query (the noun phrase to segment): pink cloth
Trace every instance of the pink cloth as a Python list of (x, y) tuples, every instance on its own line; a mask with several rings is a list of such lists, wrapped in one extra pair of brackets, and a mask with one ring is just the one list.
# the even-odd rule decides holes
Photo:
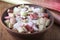
[(60, 0), (48, 0), (50, 1), (47, 0), (43, 2), (42, 1), (40, 5), (41, 5), (48, 8), (53, 9), (59, 11), (60, 11)]

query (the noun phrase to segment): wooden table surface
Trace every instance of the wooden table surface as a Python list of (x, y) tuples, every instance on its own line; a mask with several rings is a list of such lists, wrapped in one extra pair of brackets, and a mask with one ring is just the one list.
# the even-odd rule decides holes
[[(58, 24), (53, 24), (52, 28), (51, 28), (43, 35), (42, 40), (60, 40), (60, 26), (56, 25)], [(27, 40), (25, 39), (24, 39), (12, 36), (10, 33), (9, 34), (5, 28), (4, 29), (1, 23), (0, 24), (0, 40)], [(0, 2), (0, 19), (1, 17), (1, 16), (6, 9), (12, 6), (15, 6), (13, 4), (9, 4), (4, 2)], [(34, 39), (35, 40), (41, 40), (37, 38), (38, 39)], [(29, 40), (33, 40), (33, 39), (29, 39)], [(0, 20), (1, 22), (1, 18)]]

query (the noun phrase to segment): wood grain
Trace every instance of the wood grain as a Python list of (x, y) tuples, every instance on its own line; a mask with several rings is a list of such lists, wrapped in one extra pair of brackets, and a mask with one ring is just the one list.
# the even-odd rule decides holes
[[(51, 27), (53, 28), (51, 28), (42, 36), (42, 40), (60, 40), (60, 26), (59, 26), (55, 24)], [(10, 33), (9, 34), (5, 28), (4, 29), (1, 23), (0, 24), (0, 40), (28, 40), (26, 39), (24, 39), (12, 36)], [(6, 9), (10, 7), (14, 6), (14, 5), (3, 2), (0, 2), (0, 22), (1, 20), (1, 16)], [(39, 38), (33, 39), (28, 39), (30, 40), (40, 40), (40, 36)]]

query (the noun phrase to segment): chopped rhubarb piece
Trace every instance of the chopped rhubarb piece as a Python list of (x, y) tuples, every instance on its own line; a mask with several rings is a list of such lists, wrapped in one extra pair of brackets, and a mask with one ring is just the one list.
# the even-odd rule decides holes
[(13, 13), (13, 10), (12, 9), (8, 9), (7, 13), (8, 12), (9, 13)]
[(30, 14), (30, 18), (33, 19), (37, 19), (38, 17), (38, 15), (36, 14)]
[(28, 25), (25, 26), (28, 31), (33, 32), (35, 30), (33, 28)]
[(10, 19), (10, 17), (8, 16), (6, 16), (5, 19)]
[(44, 13), (44, 17), (47, 17), (48, 19), (48, 14), (46, 13)]
[(10, 22), (11, 24), (15, 24), (16, 20), (15, 18), (10, 18)]
[(12, 13), (8, 13), (9, 17), (14, 17), (14, 14)]
[(17, 29), (19, 33), (24, 32), (24, 31), (22, 27), (18, 27)]
[(10, 20), (6, 20), (3, 22), (5, 22), (8, 27), (9, 27)]

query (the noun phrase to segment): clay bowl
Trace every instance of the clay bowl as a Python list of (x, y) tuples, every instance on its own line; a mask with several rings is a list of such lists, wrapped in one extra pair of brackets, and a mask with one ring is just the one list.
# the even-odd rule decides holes
[[(21, 38), (33, 38), (37, 37), (41, 38), (38, 36), (43, 36), (43, 35), (47, 30), (51, 28), (54, 22), (54, 19), (50, 12), (49, 13), (48, 9), (45, 8), (44, 12), (47, 13), (48, 13), (49, 17), (50, 21), (51, 19), (49, 26), (45, 29), (39, 32), (29, 34), (27, 33), (21, 33), (15, 32), (7, 27), (5, 23), (4, 22), (5, 18), (4, 20), (4, 17), (7, 16), (7, 10), (2, 14), (1, 19), (1, 21), (4, 29), (5, 28), (11, 35)], [(27, 5), (35, 7), (41, 7), (41, 6), (36, 5), (32, 4), (24, 4)], [(18, 5), (11, 7), (12, 10), (14, 7), (20, 6)], [(44, 7), (42, 7), (42, 8), (43, 8)]]
[(55, 10), (49, 9), (49, 10), (54, 18), (55, 19), (55, 23), (59, 25), (60, 27), (60, 12)]

